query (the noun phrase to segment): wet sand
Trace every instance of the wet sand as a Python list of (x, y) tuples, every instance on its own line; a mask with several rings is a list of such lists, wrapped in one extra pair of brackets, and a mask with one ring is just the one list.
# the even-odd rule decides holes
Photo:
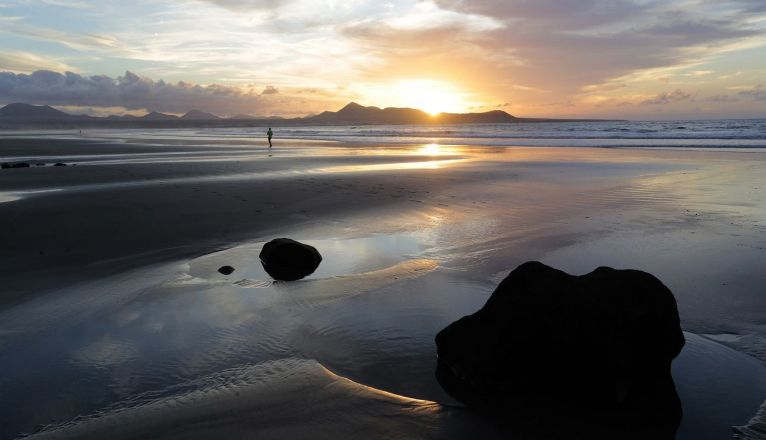
[[(766, 153), (568, 148), (512, 148), (420, 145), (408, 146), (359, 146), (293, 140), (269, 150), (249, 140), (136, 136), (129, 139), (0, 139), (0, 159), (69, 164), (0, 171), (0, 230), (4, 231), (0, 260), (0, 356), (2, 439), (33, 432), (54, 438), (142, 438), (150, 432), (164, 438), (224, 436), (297, 437), (326, 433), (326, 437), (347, 438), (360, 431), (378, 438), (459, 438), (476, 431), (495, 437), (508, 433), (459, 408), (434, 380), (434, 333), (456, 319), (479, 308), (505, 273), (526, 260), (539, 260), (573, 273), (585, 273), (600, 265), (654, 272), (675, 293), (689, 344), (673, 367), (685, 414), (679, 438), (720, 438), (730, 435), (732, 426), (746, 424), (766, 397), (763, 289), (766, 279)], [(260, 244), (281, 235), (312, 243), (326, 257), (316, 274), (296, 283), (272, 283), (257, 263)], [(515, 427), (519, 436), (551, 437), (537, 427)], [(237, 269), (228, 277), (215, 270), (226, 263)]]

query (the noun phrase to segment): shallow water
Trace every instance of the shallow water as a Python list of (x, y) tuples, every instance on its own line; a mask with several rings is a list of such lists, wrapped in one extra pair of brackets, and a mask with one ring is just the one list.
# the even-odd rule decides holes
[[(431, 373), (433, 355), (432, 336), (439, 326), (447, 325), (448, 316), (434, 323), (435, 315), (424, 308), (422, 297), (407, 300), (408, 314), (396, 317), (385, 329), (376, 324), (387, 316), (354, 298), (372, 292), (384, 296), (386, 287), (414, 280), (436, 270), (439, 263), (421, 257), (428, 244), (417, 239), (417, 234), (393, 234), (346, 240), (305, 240), (323, 251), (325, 262), (309, 278), (293, 283), (271, 282), (256, 258), (262, 243), (255, 243), (204, 256), (178, 267), (177, 276), (157, 282), (150, 277), (123, 286), (113, 283), (78, 288), (56, 294), (70, 305), (65, 322), (49, 316), (46, 302), (6, 312), (1, 351), (6, 360), (0, 369), (0, 387), (5, 397), (0, 407), (5, 435), (32, 431), (40, 424), (63, 420), (112, 406), (133, 406), (177, 392), (173, 386), (224, 370), (291, 357), (314, 358), (331, 369), (364, 371), (385, 368), (381, 361), (407, 369), (406, 361), (427, 369), (428, 384), (416, 383), (430, 391), (429, 398), (441, 393)], [(237, 270), (229, 277), (217, 273), (218, 266), (232, 264)], [(89, 296), (111, 294), (108, 303), (93, 303)], [(63, 407), (42, 405), (64, 400), (68, 403)], [(110, 288), (122, 291), (110, 292), (99, 291)]]
[[(434, 376), (435, 356), (434, 335), (454, 319), (482, 307), (494, 285), (466, 280), (460, 272), (439, 265), (448, 262), (429, 259), (440, 234), (432, 230), (348, 239), (306, 240), (325, 255), (318, 271), (302, 281), (287, 283), (270, 281), (256, 258), (262, 243), (251, 243), (204, 256), (175, 267), (175, 275), (165, 279), (156, 277), (171, 267), (121, 287), (115, 282), (59, 293), (73, 306), (64, 321), (23, 328), (5, 327), (6, 337), (1, 349), (5, 361), (0, 369), (4, 438), (46, 426), (40, 438), (98, 438), (108, 432), (110, 437), (137, 438), (149, 432), (203, 433), (183, 427), (199, 419), (218, 420), (224, 411), (249, 412), (256, 401), (261, 415), (276, 424), (300, 426), (304, 435), (315, 417), (335, 417), (327, 406), (320, 416), (298, 411), (291, 417), (267, 404), (276, 392), (282, 405), (290, 405), (308, 391), (326, 407), (329, 399), (359, 399), (356, 407), (343, 409), (353, 418), (380, 417), (381, 405), (376, 389), (392, 392), (387, 411), (403, 420), (436, 429), (445, 425), (442, 413), (450, 410), (429, 403), (458, 404), (441, 390)], [(735, 424), (744, 424), (766, 396), (766, 368), (756, 360), (695, 335), (687, 334), (687, 345), (673, 369), (685, 413), (680, 439), (718, 438)], [(348, 389), (334, 395), (321, 390), (338, 378), (322, 369), (372, 388)], [(491, 429), (491, 425), (455, 413), (449, 417), (465, 431)], [(93, 307), (87, 296), (108, 287), (114, 288), (108, 303)], [(385, 439), (399, 425), (366, 426)], [(414, 415), (407, 409), (406, 398), (423, 399)], [(225, 263), (236, 267), (231, 276), (220, 275), (216, 269)], [(260, 436), (270, 437), (262, 424), (250, 427)], [(138, 422), (134, 427), (113, 432), (111, 427)], [(435, 432), (423, 438), (459, 438)], [(226, 421), (239, 432), (244, 421)], [(35, 309), (23, 311), (27, 318), (34, 316)], [(360, 422), (347, 421), (342, 431)], [(317, 367), (300, 360), (315, 359)], [(733, 392), (738, 400), (726, 401)]]

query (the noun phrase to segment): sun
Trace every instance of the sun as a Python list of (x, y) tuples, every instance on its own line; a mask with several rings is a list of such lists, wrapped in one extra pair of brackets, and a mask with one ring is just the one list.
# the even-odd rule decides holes
[(463, 98), (463, 94), (455, 87), (451, 84), (446, 82), (433, 80), (403, 80), (396, 83), (393, 89), (394, 94), (405, 107), (417, 108), (429, 113), (435, 115), (441, 112), (464, 112), (468, 106)]
[(388, 107), (406, 107), (420, 109), (432, 115), (444, 112), (450, 112), (459, 113), (466, 112), (471, 105), (468, 100), (468, 94), (458, 89), (454, 84), (445, 81), (426, 79), (402, 79), (367, 90), (367, 94), (372, 102), (376, 105)]

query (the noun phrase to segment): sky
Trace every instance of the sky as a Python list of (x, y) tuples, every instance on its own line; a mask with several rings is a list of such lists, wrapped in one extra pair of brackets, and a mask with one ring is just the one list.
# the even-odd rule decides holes
[(596, 117), (638, 119), (766, 118), (766, 0), (396, 0), (392, 1), (278, 0), (176, 0), (172, 1), (0, 0), (0, 103), (49, 104), (66, 111), (99, 115), (158, 111), (180, 114), (193, 108), (221, 115), (298, 116), (338, 109), (350, 101), (366, 105), (420, 108), (433, 113), (503, 110), (520, 117)]

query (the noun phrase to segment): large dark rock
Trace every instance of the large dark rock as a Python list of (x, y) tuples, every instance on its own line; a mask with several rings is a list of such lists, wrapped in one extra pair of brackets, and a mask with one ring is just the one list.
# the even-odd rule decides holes
[(262, 264), (268, 274), (277, 280), (291, 281), (300, 279), (313, 273), (322, 261), (322, 258), (318, 251), (313, 247), (288, 238), (277, 238), (265, 244), (262, 249), (259, 256)]
[[(673, 438), (681, 420), (681, 406), (670, 372), (671, 361), (678, 355), (684, 344), (676, 303), (671, 291), (651, 274), (635, 270), (618, 270), (603, 266), (583, 276), (573, 276), (538, 262), (528, 262), (515, 269), (501, 282), (482, 309), (451, 324), (436, 335), (438, 354), (437, 378), (446, 391), (469, 406), (502, 417), (522, 412), (547, 414), (546, 419), (563, 421), (578, 434), (573, 437), (635, 438)], [(617, 437), (611, 430), (622, 432)]]

